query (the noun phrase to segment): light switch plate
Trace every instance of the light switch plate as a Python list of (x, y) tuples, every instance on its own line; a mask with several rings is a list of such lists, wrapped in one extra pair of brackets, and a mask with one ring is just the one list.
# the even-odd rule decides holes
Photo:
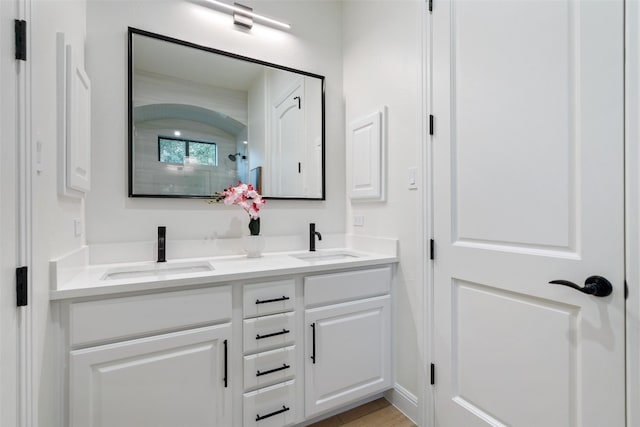
[(43, 162), (43, 145), (40, 139), (40, 134), (36, 135), (37, 140), (36, 141), (36, 171), (39, 175), (40, 174), (42, 173), (44, 169)]
[(75, 237), (79, 237), (82, 236), (83, 232), (83, 225), (81, 220), (79, 219), (74, 219), (74, 231)]
[(362, 215), (354, 215), (353, 220), (353, 225), (356, 226), (360, 227), (364, 226), (364, 216)]

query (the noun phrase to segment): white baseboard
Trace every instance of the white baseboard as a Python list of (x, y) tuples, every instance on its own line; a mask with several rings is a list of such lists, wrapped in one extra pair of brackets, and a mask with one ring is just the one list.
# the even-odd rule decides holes
[(396, 383), (393, 388), (385, 392), (384, 396), (390, 403), (404, 414), (408, 418), (417, 425), (418, 415), (418, 399), (416, 396), (400, 385)]

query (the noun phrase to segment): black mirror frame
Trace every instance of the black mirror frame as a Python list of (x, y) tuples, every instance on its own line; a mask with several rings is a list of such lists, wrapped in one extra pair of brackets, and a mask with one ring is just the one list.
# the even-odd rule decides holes
[(326, 200), (326, 152), (325, 141), (326, 137), (325, 118), (325, 77), (320, 75), (248, 57), (197, 44), (163, 35), (132, 27), (128, 27), (128, 104), (127, 108), (128, 114), (128, 197), (133, 198), (166, 198), (199, 199), (210, 199), (212, 195), (203, 196), (191, 195), (166, 195), (144, 194), (134, 194), (133, 189), (133, 145), (134, 141), (133, 128), (133, 35), (137, 34), (217, 54), (261, 65), (320, 79), (321, 83), (321, 118), (322, 140), (322, 157), (321, 161), (322, 177), (322, 196), (317, 198), (307, 197), (285, 197), (263, 196), (264, 199), (279, 200)]

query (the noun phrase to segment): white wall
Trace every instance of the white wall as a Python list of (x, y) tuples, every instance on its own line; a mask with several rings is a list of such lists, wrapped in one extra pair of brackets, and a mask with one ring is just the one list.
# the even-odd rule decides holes
[[(57, 186), (56, 134), (57, 130), (56, 101), (56, 32), (65, 32), (66, 43), (72, 45), (74, 54), (82, 60), (84, 54), (85, 6), (84, 0), (45, 1), (35, 0), (30, 3), (32, 16), (29, 23), (31, 42), (28, 62), (31, 72), (31, 148), (33, 159), (42, 158), (42, 169), (39, 173), (32, 161), (32, 237), (33, 241), (31, 273), (32, 297), (30, 303), (32, 315), (32, 360), (34, 424), (46, 427), (58, 424), (54, 421), (59, 416), (60, 400), (60, 390), (56, 375), (59, 361), (54, 356), (59, 344), (55, 326), (52, 322), (49, 301), (49, 260), (74, 250), (84, 244), (84, 236), (74, 236), (74, 219), (84, 221), (84, 206), (81, 200), (58, 196)], [(41, 146), (42, 153), (38, 156), (37, 145)]]
[(309, 222), (316, 222), (322, 233), (344, 233), (344, 146), (342, 90), (341, 5), (339, 1), (273, 1), (245, 2), (260, 12), (292, 23), (292, 30), (282, 31), (258, 25), (249, 32), (234, 28), (230, 15), (206, 7), (204, 3), (184, 1), (131, 1), (89, 0), (87, 8), (87, 71), (92, 80), (92, 190), (87, 200), (87, 239), (90, 244), (98, 243), (154, 240), (157, 225), (167, 225), (167, 239), (200, 239), (222, 237), (238, 237), (246, 230), (236, 225), (249, 223), (246, 214), (234, 206), (208, 205), (201, 200), (127, 198), (127, 27), (131, 26), (212, 47), (326, 76), (326, 108), (327, 194), (327, 201), (288, 201), (270, 200), (262, 213), (262, 233), (266, 235), (305, 235)]
[[(345, 1), (343, 9), (344, 68), (344, 93), (347, 123), (373, 112), (384, 105), (388, 106), (388, 173), (387, 202), (347, 202), (347, 230), (355, 234), (400, 238), (400, 261), (395, 298), (395, 313), (396, 317), (395, 340), (396, 358), (395, 363), (396, 383), (414, 396), (418, 396), (418, 371), (419, 357), (418, 334), (424, 285), (421, 280), (421, 267), (424, 260), (420, 259), (419, 230), (421, 198), (419, 193), (425, 189), (409, 190), (407, 184), (408, 167), (421, 167), (422, 119), (422, 24), (423, 7), (421, 0), (385, 1)], [(364, 216), (364, 227), (352, 227), (353, 215)]]

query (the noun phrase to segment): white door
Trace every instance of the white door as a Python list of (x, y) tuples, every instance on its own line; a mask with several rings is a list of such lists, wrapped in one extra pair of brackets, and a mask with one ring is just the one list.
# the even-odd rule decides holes
[(70, 355), (69, 415), (71, 427), (227, 427), (231, 425), (231, 379), (226, 376), (234, 374), (228, 371), (231, 325), (225, 324), (73, 351)]
[(390, 369), (390, 295), (305, 310), (305, 417), (310, 417), (386, 389), (391, 386)]
[(274, 196), (300, 196), (303, 192), (304, 183), (303, 176), (303, 168), (308, 167), (304, 162), (305, 154), (304, 131), (304, 101), (303, 97), (304, 89), (301, 82), (289, 89), (273, 106), (273, 138), (271, 148), (271, 167), (272, 171)]
[[(434, 264), (434, 298), (435, 420), (438, 427), (510, 426), (519, 427), (621, 427), (625, 425), (623, 193), (623, 6), (622, 0), (567, 1), (435, 0), (432, 16), (432, 109), (435, 119), (433, 142), (435, 259)], [(596, 275), (606, 277), (614, 287), (611, 296), (597, 297), (549, 281), (566, 280), (583, 287), (587, 278)]]

